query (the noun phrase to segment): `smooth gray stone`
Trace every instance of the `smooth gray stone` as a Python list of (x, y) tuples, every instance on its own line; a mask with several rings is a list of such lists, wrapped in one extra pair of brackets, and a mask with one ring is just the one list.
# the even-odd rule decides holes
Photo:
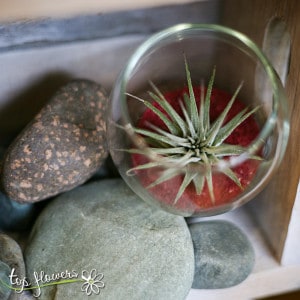
[[(0, 282), (0, 299), (3, 300), (33, 300), (35, 299), (32, 294), (28, 291), (22, 291), (21, 293), (17, 293), (11, 289), (8, 288), (2, 283), (3, 281), (6, 285), (11, 285), (10, 279), (9, 277), (11, 274), (11, 268), (5, 263), (1, 261), (0, 262), (0, 279), (2, 282)], [(20, 288), (20, 286), (13, 286), (16, 288)]]
[(2, 233), (0, 233), (0, 260), (4, 262), (12, 269), (14, 268), (16, 270), (15, 274), (17, 274), (19, 278), (23, 278), (26, 276), (25, 267), (22, 250), (21, 249), (17, 242), (7, 235)]
[(9, 198), (21, 202), (36, 202), (69, 190), (87, 181), (100, 167), (103, 161), (107, 156), (105, 113), (106, 113), (107, 97), (102, 87), (93, 81), (85, 80), (74, 80), (61, 88), (17, 137), (9, 147), (3, 159), (2, 169), (1, 184), (5, 193)]
[(11, 274), (11, 270), (9, 266), (0, 260), (0, 298), (1, 300), (5, 300), (9, 299), (10, 293), (11, 295), (11, 290), (7, 287), (4, 285), (10, 285), (10, 281), (9, 276)]
[(238, 284), (247, 278), (253, 268), (255, 260), (255, 256), (253, 248), (248, 239), (242, 231), (234, 225), (226, 221), (206, 221), (189, 225), (194, 246), (195, 256), (195, 274), (192, 288), (199, 289), (215, 289), (231, 287)]
[[(17, 242), (11, 238), (7, 234), (0, 233), (0, 261), (2, 261), (9, 266), (10, 274), (12, 269), (14, 269), (14, 275), (20, 280), (26, 279), (25, 262), (24, 264), (23, 254), (21, 249)], [(10, 295), (9, 300), (32, 300), (34, 299), (30, 291), (24, 291), (21, 293), (16, 293), (15, 291), (11, 291)], [(14, 283), (13, 288), (21, 288), (21, 285), (15, 285)], [(3, 299), (0, 297), (1, 300)]]
[(28, 203), (19, 203), (10, 199), (4, 194), (0, 190), (0, 229), (8, 231), (13, 231), (17, 230), (19, 231), (23, 231), (28, 229), (35, 215), (36, 211), (34, 204)]
[[(93, 268), (104, 275), (103, 281), (106, 286), (100, 290), (100, 295), (92, 294), (88, 299), (121, 299), (125, 300), (144, 299), (182, 300), (186, 297), (192, 284), (194, 273), (194, 258), (193, 247), (189, 231), (184, 218), (164, 212), (148, 205), (138, 198), (121, 179), (112, 179), (93, 182), (61, 195), (56, 199), (42, 212), (33, 229), (25, 255), (28, 276), (30, 277), (33, 271), (43, 271), (48, 274), (70, 270), (76, 270), (80, 275), (83, 269), (90, 272)], [(43, 288), (40, 300), (50, 300), (55, 295), (56, 299), (75, 299), (82, 300), (85, 295), (81, 290), (82, 283), (75, 283)]]
[[(0, 232), (0, 260), (6, 263), (11, 269), (15, 269), (14, 274), (20, 279), (24, 279), (26, 276), (25, 265), (22, 251), (20, 247), (17, 242), (8, 236)], [(12, 291), (9, 300), (27, 300), (32, 299), (32, 295), (29, 291), (25, 291), (21, 293), (17, 293), (14, 291)], [(17, 285), (14, 285), (15, 288), (21, 288)]]

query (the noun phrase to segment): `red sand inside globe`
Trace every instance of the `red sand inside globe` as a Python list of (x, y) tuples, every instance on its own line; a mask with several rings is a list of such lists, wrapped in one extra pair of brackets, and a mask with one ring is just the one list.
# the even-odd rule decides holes
[[(221, 173), (213, 173), (213, 187), (215, 198), (214, 202), (211, 200), (206, 181), (201, 195), (197, 195), (193, 184), (189, 184), (176, 204), (173, 203), (183, 179), (183, 175), (179, 175), (169, 180), (150, 188), (149, 191), (157, 200), (166, 205), (173, 206), (179, 210), (196, 212), (225, 204), (230, 202), (238, 195), (242, 192), (241, 188), (228, 177)], [(246, 147), (256, 138), (259, 133), (259, 127), (253, 116), (250, 116), (234, 130), (231, 134), (225, 141), (225, 143), (243, 146)], [(232, 96), (226, 92), (222, 90), (214, 88), (212, 91), (210, 109), (210, 118), (211, 122), (215, 120), (224, 109)], [(255, 175), (259, 164), (259, 160), (248, 160), (233, 169), (244, 188), (248, 186)], [(162, 120), (148, 108), (144, 112), (138, 122), (137, 127), (150, 130), (147, 124), (151, 123), (167, 131), (168, 130)], [(160, 173), (156, 168), (145, 170), (135, 172), (144, 187), (147, 187), (159, 177)], [(188, 92), (188, 88), (171, 91), (164, 94), (165, 97), (178, 113), (182, 115), (179, 103), (179, 99), (183, 99), (183, 94)], [(240, 100), (236, 99), (228, 114), (224, 124), (245, 108), (245, 106)], [(133, 167), (144, 164), (148, 161), (147, 157), (137, 154), (132, 154)], [(194, 87), (194, 91), (196, 99), (199, 105), (201, 91), (200, 87)], [(158, 105), (156, 105), (163, 113), (165, 111)]]

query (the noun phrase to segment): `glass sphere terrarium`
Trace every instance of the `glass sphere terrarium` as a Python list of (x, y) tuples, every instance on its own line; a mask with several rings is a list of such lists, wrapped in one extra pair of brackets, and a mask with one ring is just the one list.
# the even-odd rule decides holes
[[(116, 82), (112, 92), (108, 122), (108, 137), (111, 155), (122, 177), (133, 190), (144, 200), (174, 214), (185, 216), (208, 216), (222, 213), (235, 208), (249, 201), (263, 189), (276, 170), (285, 152), (289, 131), (286, 97), (281, 82), (269, 61), (258, 47), (246, 36), (236, 31), (222, 26), (210, 24), (180, 24), (160, 32), (146, 40), (133, 54)], [(259, 73), (259, 84), (256, 78)]]

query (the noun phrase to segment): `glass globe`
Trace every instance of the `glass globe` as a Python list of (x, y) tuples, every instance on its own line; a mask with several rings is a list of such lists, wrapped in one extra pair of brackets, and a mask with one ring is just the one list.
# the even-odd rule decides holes
[[(172, 213), (184, 216), (208, 216), (222, 213), (240, 206), (254, 197), (264, 188), (275, 172), (285, 152), (289, 133), (289, 124), (286, 97), (281, 82), (269, 61), (255, 43), (241, 33), (219, 25), (209, 24), (180, 24), (157, 33), (144, 42), (133, 54), (113, 87), (107, 124), (109, 145), (112, 158), (122, 177), (132, 189), (145, 201)], [(230, 133), (230, 124), (236, 125)]]

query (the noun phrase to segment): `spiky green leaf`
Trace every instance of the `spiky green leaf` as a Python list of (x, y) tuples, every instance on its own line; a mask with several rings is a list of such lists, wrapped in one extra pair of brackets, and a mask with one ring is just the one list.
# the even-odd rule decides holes
[(154, 140), (154, 141), (158, 141), (166, 145), (168, 145), (176, 147), (177, 145), (176, 141), (174, 141), (171, 139), (167, 137), (153, 132), (148, 130), (136, 128), (134, 128), (135, 132), (142, 135), (150, 138)]
[(205, 181), (205, 177), (201, 174), (196, 174), (198, 175), (193, 178), (193, 182), (196, 192), (196, 194), (199, 195), (202, 193)]
[(160, 118), (164, 123), (172, 134), (178, 135), (179, 133), (179, 129), (177, 125), (173, 122), (160, 110), (151, 104), (151, 103), (129, 93), (127, 93), (127, 95), (135, 99), (140, 101), (148, 108)]
[(129, 176), (135, 175), (135, 172), (140, 170), (144, 170), (156, 167), (160, 167), (161, 166), (161, 162), (150, 162), (145, 164), (139, 165), (137, 166), (128, 170), (127, 170), (126, 174)]
[(215, 121), (211, 127), (208, 133), (207, 142), (208, 145), (213, 145), (214, 143), (215, 138), (217, 135), (224, 121), (236, 98), (242, 86), (242, 84), (239, 85), (239, 86), (225, 108), (221, 113), (217, 119)]
[[(205, 100), (203, 108), (203, 120), (205, 134), (207, 132), (210, 127), (210, 103), (212, 92), (212, 90), (214, 82), (216, 70), (216, 67), (214, 67), (212, 74), (210, 78), (206, 93)], [(204, 87), (200, 87), (203, 89), (204, 91)]]
[(243, 122), (253, 114), (259, 109), (259, 106), (256, 107), (247, 113), (245, 112), (249, 109), (246, 108), (239, 113), (234, 117), (225, 125), (220, 129), (216, 136), (213, 144), (217, 146), (223, 143), (226, 138), (229, 137), (232, 132)]
[(181, 185), (178, 191), (175, 199), (174, 200), (174, 204), (176, 204), (179, 199), (182, 195), (187, 187), (193, 180), (197, 175), (197, 173), (192, 173), (186, 172), (186, 173), (183, 180)]
[(198, 112), (195, 95), (194, 93), (193, 86), (191, 78), (190, 72), (186, 58), (185, 56), (184, 58), (185, 66), (187, 83), (188, 85), (189, 94), (189, 98), (190, 102), (189, 107), (191, 119), (194, 126), (194, 128), (199, 128), (199, 121)]
[(204, 148), (204, 150), (207, 154), (211, 154), (217, 156), (215, 157), (226, 156), (237, 155), (241, 154), (245, 152), (245, 148), (241, 146), (237, 145), (225, 144), (221, 144), (223, 145), (217, 146)]
[(158, 179), (151, 183), (147, 188), (151, 188), (156, 186), (160, 184), (173, 178), (181, 173), (181, 171), (177, 169), (176, 169), (171, 168), (164, 171), (163, 171), (162, 175), (158, 177)]
[[(197, 138), (196, 128), (195, 130), (194, 125), (190, 117), (190, 116), (187, 111), (182, 102), (180, 100), (180, 106), (186, 121), (188, 126), (187, 126), (191, 135), (191, 136), (193, 139)], [(184, 96), (185, 98), (188, 97), (186, 94)]]
[(176, 111), (165, 98), (158, 88), (152, 83), (150, 83), (156, 93), (156, 94), (152, 92), (149, 91), (149, 95), (160, 105), (171, 119), (178, 125), (181, 130), (183, 135), (186, 136), (187, 134), (187, 130), (186, 125), (184, 121)]
[(209, 192), (209, 193), (212, 203), (215, 203), (215, 197), (213, 188), (212, 171), (210, 167), (209, 170), (208, 170), (206, 175), (205, 176), (206, 179)]

